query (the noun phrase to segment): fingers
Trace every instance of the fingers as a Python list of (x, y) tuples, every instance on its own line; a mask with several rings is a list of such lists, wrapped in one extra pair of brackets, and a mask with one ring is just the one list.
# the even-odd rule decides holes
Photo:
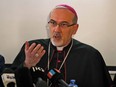
[[(43, 50), (37, 53), (39, 55), (33, 59), (36, 61), (40, 61), (42, 57), (45, 53), (47, 51)], [(36, 54), (35, 53), (35, 55), (36, 55)]]
[(25, 61), (25, 65), (28, 65), (26, 66), (30, 68), (32, 66), (36, 65), (40, 60), (45, 53), (47, 51), (45, 51), (43, 46), (40, 44), (32, 43), (29, 47), (29, 43), (27, 41), (25, 44), (25, 54), (26, 56)]
[[(38, 51), (40, 50), (44, 50), (40, 48), (44, 47), (40, 45), (42, 44), (39, 44), (36, 46), (33, 47), (35, 48), (31, 47), (30, 50), (31, 54), (34, 55), (37, 53), (39, 54)], [(33, 45), (33, 44), (32, 43), (32, 45)]]
[(36, 43), (33, 43), (29, 48), (27, 44), (27, 46), (26, 51), (32, 55), (35, 55), (37, 53), (40, 55), (44, 53), (44, 51), (45, 51), (43, 46), (41, 46), (41, 44), (36, 45)]
[(34, 49), (35, 47), (36, 49), (35, 45), (36, 47), (36, 43), (32, 43), (30, 47), (28, 48), (28, 52), (31, 53)]
[(42, 55), (44, 51), (45, 51), (43, 46), (40, 46), (38, 50), (37, 51), (37, 52), (40, 56), (40, 53)]
[(29, 46), (28, 40), (27, 42), (26, 40), (25, 46), (25, 50), (28, 50)]
[(42, 57), (45, 53), (47, 51), (43, 50), (40, 50), (42, 51), (38, 51), (39, 57)]
[(42, 44), (38, 44), (33, 50), (31, 53), (33, 55), (37, 58), (38, 57), (42, 57), (45, 53), (44, 47), (42, 46), (40, 45)]

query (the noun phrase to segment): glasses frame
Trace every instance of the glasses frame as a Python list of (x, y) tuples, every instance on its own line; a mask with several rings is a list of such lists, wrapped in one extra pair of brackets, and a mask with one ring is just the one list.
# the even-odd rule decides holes
[[(76, 24), (75, 23), (72, 24), (69, 24), (68, 22), (64, 21), (58, 24), (56, 21), (53, 20), (51, 20), (48, 22), (48, 25), (50, 26), (49, 24), (51, 23), (51, 25), (52, 27), (56, 27), (57, 25), (59, 25), (60, 28), (67, 28), (70, 27)], [(63, 23), (67, 23), (63, 26)], [(55, 22), (53, 23), (53, 22)], [(55, 23), (55, 24), (54, 24)]]

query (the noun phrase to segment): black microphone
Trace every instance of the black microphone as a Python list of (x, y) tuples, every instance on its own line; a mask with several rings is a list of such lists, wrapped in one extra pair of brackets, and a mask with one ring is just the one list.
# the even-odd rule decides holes
[(36, 84), (36, 87), (47, 87), (47, 84), (45, 80), (47, 79), (47, 77), (43, 68), (36, 66), (32, 67), (31, 67), (30, 71), (32, 76), (33, 82), (34, 83)]
[(36, 87), (48, 87), (46, 82), (43, 80), (41, 79), (43, 78), (38, 78), (38, 80), (36, 84)]
[(57, 85), (56, 84), (60, 86), (58, 87), (69, 87), (67, 83), (63, 80), (63, 77), (59, 70), (55, 69), (51, 69), (48, 73), (47, 76), (49, 80), (50, 78), (50, 82), (51, 81), (53, 85)]
[(15, 75), (13, 70), (9, 68), (5, 68), (3, 71), (2, 75), (1, 76), (4, 86), (5, 87), (16, 87), (16, 84)]
[(33, 66), (35, 67), (31, 67), (29, 70), (27, 67), (22, 67), (18, 68), (15, 72), (16, 79), (17, 87), (47, 87), (47, 85), (45, 81), (42, 79), (45, 79), (44, 69), (43, 69), (40, 67), (39, 67)]
[(16, 79), (17, 87), (34, 87), (34, 86), (32, 78), (30, 71), (27, 67), (19, 67), (21, 68), (17, 68), (15, 71), (15, 75)]
[(41, 78), (42, 80), (46, 80), (47, 77), (43, 68), (36, 66), (32, 67), (31, 67), (30, 71), (32, 76), (33, 83), (35, 83), (36, 84), (38, 80), (38, 78)]

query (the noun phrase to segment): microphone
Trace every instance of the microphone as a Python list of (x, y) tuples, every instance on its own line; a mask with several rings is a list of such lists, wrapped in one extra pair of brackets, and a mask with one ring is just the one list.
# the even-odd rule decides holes
[(45, 81), (47, 77), (43, 68), (36, 66), (32, 67), (31, 67), (30, 71), (32, 76), (33, 81), (36, 85), (36, 87), (47, 87), (47, 85), (46, 81)]
[(56, 84), (60, 86), (58, 87), (69, 87), (67, 83), (62, 79), (62, 75), (59, 70), (55, 69), (52, 69), (48, 72), (47, 76), (49, 80), (50, 78), (50, 82), (51, 81), (53, 85), (57, 85)]
[(14, 72), (13, 70), (9, 68), (5, 68), (3, 71), (3, 74), (1, 76), (4, 86), (5, 87), (16, 87), (16, 82)]
[(44, 69), (43, 69), (40, 67), (39, 67), (33, 66), (35, 67), (31, 67), (31, 69), (29, 69), (26, 67), (21, 67), (16, 70), (15, 73), (17, 85), (17, 87), (47, 87), (47, 85), (45, 81), (43, 81), (43, 78), (45, 78)]
[(32, 78), (30, 71), (27, 67), (21, 67), (17, 69), (16, 68), (15, 75), (16, 79), (17, 87), (34, 87), (34, 86)]
[(35, 85), (38, 80), (38, 78), (41, 78), (42, 80), (46, 80), (47, 77), (43, 68), (36, 66), (32, 67), (31, 67), (30, 71), (32, 76), (33, 83), (35, 83)]
[(36, 84), (36, 87), (48, 87), (46, 82), (43, 80), (41, 79), (43, 78), (38, 78), (38, 80)]

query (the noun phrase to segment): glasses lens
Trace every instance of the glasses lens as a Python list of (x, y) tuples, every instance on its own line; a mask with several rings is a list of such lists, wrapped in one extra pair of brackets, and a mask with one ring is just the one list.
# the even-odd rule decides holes
[(61, 23), (58, 25), (62, 28), (67, 28), (69, 24), (67, 23)]
[(48, 25), (51, 27), (57, 27), (55, 26), (59, 25), (60, 28), (67, 28), (73, 26), (75, 24), (71, 24), (71, 25), (67, 22), (62, 22), (58, 24), (56, 23), (58, 22), (51, 20), (48, 22)]
[(58, 24), (54, 21), (50, 21), (48, 22), (49, 26), (54, 27)]

